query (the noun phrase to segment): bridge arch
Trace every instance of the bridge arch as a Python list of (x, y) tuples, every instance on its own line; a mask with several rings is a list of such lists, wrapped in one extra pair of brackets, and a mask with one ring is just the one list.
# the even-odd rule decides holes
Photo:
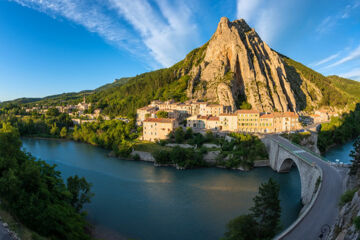
[(270, 165), (272, 169), (278, 172), (289, 172), (292, 166), (296, 166), (299, 172), (300, 177), (301, 189), (301, 199), (303, 204), (306, 205), (310, 202), (313, 196), (317, 180), (321, 174), (319, 169), (313, 164), (305, 160), (300, 157), (295, 153), (280, 144), (275, 140), (269, 137), (264, 142), (268, 150), (269, 155)]

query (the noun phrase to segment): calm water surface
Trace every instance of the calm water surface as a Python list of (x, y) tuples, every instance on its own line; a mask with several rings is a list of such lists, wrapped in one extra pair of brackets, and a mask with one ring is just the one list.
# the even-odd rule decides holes
[(296, 218), (301, 207), (300, 200), (300, 179), (297, 169), (293, 169), (290, 173), (278, 174), (268, 168), (259, 168), (247, 173), (243, 172), (212, 168), (181, 171), (171, 168), (155, 167), (150, 163), (130, 161), (107, 157), (108, 151), (86, 144), (69, 141), (32, 139), (23, 138), (23, 147), (37, 157), (57, 165), (57, 169), (61, 171), (64, 178), (76, 174), (84, 177), (93, 184), (92, 190), (95, 194), (90, 204), (86, 205), (85, 209), (88, 213), (88, 220), (95, 225), (97, 230), (107, 239), (122, 239), (127, 238), (149, 240), (159, 240), (166, 239), (179, 240), (190, 239), (203, 240), (219, 239), (224, 233), (226, 223), (235, 217), (246, 212), (252, 205), (252, 198), (256, 195), (259, 185), (271, 177), (280, 183), (281, 188), (280, 195), (282, 211), (281, 224), (285, 227), (291, 224)]
[(350, 163), (351, 158), (349, 155), (351, 151), (352, 150), (354, 149), (353, 146), (354, 141), (350, 141), (345, 144), (340, 146), (337, 146), (329, 150), (324, 156), (324, 157), (333, 162), (336, 162), (336, 158), (337, 160), (338, 158), (339, 162), (347, 163)]

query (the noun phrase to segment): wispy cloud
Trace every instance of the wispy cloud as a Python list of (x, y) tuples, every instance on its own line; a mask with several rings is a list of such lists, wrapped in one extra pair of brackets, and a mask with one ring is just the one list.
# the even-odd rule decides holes
[(169, 66), (182, 59), (187, 51), (192, 47), (197, 38), (196, 31), (196, 25), (192, 20), (192, 11), (184, 4), (178, 1), (172, 1), (171, 4), (166, 0), (156, 0), (150, 3), (148, 0), (98, 0), (91, 1), (81, 0), (11, 0), (23, 6), (45, 13), (55, 18), (61, 17), (69, 20), (86, 28), (88, 31), (96, 33), (106, 41), (120, 48), (125, 49), (138, 56), (142, 56), (147, 55), (153, 58), (158, 64), (149, 63), (153, 68), (161, 66)]
[[(289, 16), (284, 9), (288, 9), (290, 5), (289, 1), (281, 0), (276, 1), (256, 0), (237, 0), (237, 18), (243, 18), (254, 27), (264, 41), (271, 44), (271, 43), (279, 34), (287, 23), (289, 22)], [(290, 4), (294, 4), (293, 2)]]
[(314, 68), (315, 67), (322, 65), (331, 61), (335, 59), (340, 56), (340, 53), (342, 52), (338, 52), (338, 53), (331, 55), (315, 63), (311, 64)]
[(326, 68), (332, 68), (345, 63), (356, 59), (360, 58), (360, 45), (355, 49), (353, 50), (348, 54), (344, 57), (337, 61), (325, 67)]
[(85, 27), (88, 31), (97, 33), (107, 41), (114, 43), (119, 46), (123, 47), (127, 46), (123, 43), (126, 42), (128, 36), (128, 32), (123, 29), (121, 25), (106, 15), (98, 4), (90, 4), (84, 0), (79, 0), (75, 1), (71, 0), (12, 0), (23, 6), (28, 7), (47, 14), (53, 17), (63, 17)]
[(340, 20), (344, 19), (349, 18), (354, 11), (355, 10), (359, 7), (360, 7), (360, 1), (359, 1), (354, 2), (354, 3), (346, 5), (342, 10), (335, 14), (331, 16), (328, 16), (324, 18), (316, 29), (316, 30), (319, 34), (323, 34), (328, 32), (332, 30), (338, 23)]
[(250, 0), (252, 1), (246, 0), (238, 0), (237, 3), (237, 17), (238, 19), (241, 18), (245, 19), (247, 21), (251, 21), (254, 16), (261, 1), (262, 0)]
[(345, 78), (348, 78), (356, 80), (360, 80), (360, 68), (355, 68), (357, 69), (354, 69), (348, 72), (340, 74), (339, 75)]
[(191, 11), (186, 5), (178, 2), (171, 6), (167, 1), (161, 0), (155, 1), (161, 12), (161, 16), (156, 12), (146, 0), (124, 0), (120, 1), (116, 0), (110, 0), (113, 7), (117, 10), (119, 15), (124, 16), (127, 21), (139, 32), (142, 39), (145, 44), (150, 50), (151, 55), (160, 63), (164, 66), (168, 66), (172, 64), (183, 57), (188, 49), (190, 42), (196, 40), (196, 25), (191, 20)]

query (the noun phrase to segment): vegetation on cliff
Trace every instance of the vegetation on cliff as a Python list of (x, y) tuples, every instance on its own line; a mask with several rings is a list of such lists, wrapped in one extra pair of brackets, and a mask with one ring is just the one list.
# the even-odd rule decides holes
[[(325, 106), (339, 107), (343, 107), (351, 103), (356, 99), (350, 96), (343, 91), (336, 87), (332, 80), (313, 70), (307, 67), (302, 64), (282, 55), (282, 60), (286, 63), (288, 71), (295, 70), (298, 74), (293, 73), (288, 76), (290, 81), (295, 82), (301, 82), (303, 81), (300, 77), (307, 80), (316, 85), (317, 89), (321, 91), (322, 99), (317, 99), (318, 97), (314, 90), (308, 92), (312, 101), (320, 100), (319, 101), (318, 107)], [(348, 83), (344, 83), (344, 85), (348, 86)], [(360, 87), (360, 84), (357, 85)]]
[(21, 143), (18, 130), (7, 123), (2, 123), (0, 130), (0, 193), (2, 202), (2, 206), (28, 227), (41, 235), (55, 240), (72, 239), (90, 239), (87, 229), (88, 225), (85, 219), (85, 212), (80, 212), (84, 203), (89, 202), (92, 195), (90, 191), (90, 185), (85, 179), (79, 178), (77, 176), (69, 178), (67, 185), (63, 182), (59, 172), (55, 170), (55, 166), (49, 165), (43, 161), (36, 159), (29, 154), (21, 151)]

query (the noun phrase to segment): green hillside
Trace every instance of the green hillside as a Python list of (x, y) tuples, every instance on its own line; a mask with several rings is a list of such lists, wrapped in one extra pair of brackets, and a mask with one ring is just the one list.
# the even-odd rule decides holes
[(348, 79), (333, 75), (334, 76), (328, 76), (327, 78), (331, 81), (333, 85), (345, 92), (351, 96), (357, 99), (360, 99), (360, 82), (353, 80)]
[[(343, 89), (338, 87), (334, 84), (332, 79), (328, 78), (298, 62), (291, 59), (285, 56), (281, 55), (287, 69), (287, 74), (292, 82), (301, 82), (300, 76), (305, 79), (309, 80), (311, 83), (315, 84), (320, 91), (323, 96), (319, 103), (319, 107), (324, 106), (334, 106), (341, 107), (351, 103), (355, 101), (354, 96), (346, 94)], [(312, 99), (316, 99), (317, 97), (314, 91), (308, 91)], [(345, 82), (342, 84), (346, 85), (349, 83)]]

